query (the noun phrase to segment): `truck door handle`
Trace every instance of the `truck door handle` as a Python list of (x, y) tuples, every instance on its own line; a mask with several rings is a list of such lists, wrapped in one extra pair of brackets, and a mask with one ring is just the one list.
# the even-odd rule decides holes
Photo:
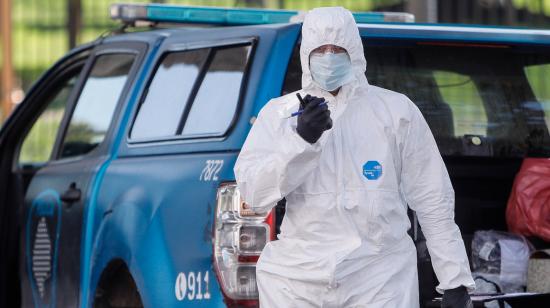
[(76, 183), (74, 182), (72, 183), (71, 183), (67, 191), (64, 192), (60, 197), (62, 201), (66, 203), (70, 206), (71, 204), (80, 200), (81, 196), (81, 190), (77, 188), (76, 187)]

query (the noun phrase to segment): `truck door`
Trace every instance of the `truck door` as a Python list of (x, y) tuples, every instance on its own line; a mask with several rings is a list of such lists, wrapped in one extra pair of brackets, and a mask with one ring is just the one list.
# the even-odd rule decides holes
[(91, 48), (87, 47), (73, 52), (62, 60), (46, 73), (28, 93), (25, 99), (13, 112), (0, 131), (0, 227), (0, 272), (4, 273), (0, 277), (0, 307), (20, 307), (20, 276), (18, 263), (21, 258), (19, 254), (21, 225), (24, 195), (30, 181), (37, 171), (46, 165), (50, 159), (57, 132), (65, 112), (69, 97), (90, 54)]
[[(24, 199), (24, 213), (22, 217), (20, 266), (23, 307), (77, 307), (79, 299), (81, 242), (86, 218), (84, 214), (86, 206), (91, 197), (92, 185), (100, 167), (108, 158), (110, 140), (113, 129), (112, 119), (117, 110), (137, 67), (137, 59), (144, 45), (140, 44), (104, 44), (95, 48), (85, 65), (72, 92), (59, 127), (50, 160), (32, 177)], [(19, 159), (27, 159), (23, 155)]]

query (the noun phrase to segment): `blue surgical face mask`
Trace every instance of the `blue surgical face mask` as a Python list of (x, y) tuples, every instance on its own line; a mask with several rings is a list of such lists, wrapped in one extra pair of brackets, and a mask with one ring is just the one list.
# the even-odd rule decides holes
[(310, 70), (314, 81), (322, 88), (328, 91), (332, 91), (353, 80), (352, 68), (350, 59), (347, 53), (325, 53), (321, 54), (317, 53), (312, 53), (310, 57)]

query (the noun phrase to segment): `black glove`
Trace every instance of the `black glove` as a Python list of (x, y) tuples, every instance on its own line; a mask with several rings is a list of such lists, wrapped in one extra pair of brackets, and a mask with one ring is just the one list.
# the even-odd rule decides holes
[(445, 290), (442, 298), (442, 302), (441, 307), (444, 308), (473, 308), (473, 304), (465, 286), (461, 286), (455, 289)]
[(319, 139), (324, 131), (332, 128), (332, 120), (330, 117), (330, 112), (327, 105), (317, 106), (325, 101), (324, 98), (320, 98), (308, 95), (300, 102), (300, 110), (304, 111), (298, 116), (296, 129), (298, 134), (306, 141), (313, 144)]

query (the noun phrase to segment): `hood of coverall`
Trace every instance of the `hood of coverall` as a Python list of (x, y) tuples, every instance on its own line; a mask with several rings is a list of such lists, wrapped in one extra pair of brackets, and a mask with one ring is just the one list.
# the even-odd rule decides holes
[(305, 17), (302, 28), (302, 38), (300, 50), (300, 55), (302, 70), (302, 88), (307, 89), (313, 87), (318, 87), (313, 81), (309, 66), (309, 56), (312, 50), (320, 46), (327, 44), (331, 44), (339, 46), (343, 48), (348, 52), (351, 62), (353, 72), (355, 79), (351, 82), (352, 88), (369, 85), (365, 76), (366, 68), (366, 61), (359, 31), (354, 18), (350, 11), (342, 7), (324, 7), (322, 8), (316, 8), (308, 12)]

